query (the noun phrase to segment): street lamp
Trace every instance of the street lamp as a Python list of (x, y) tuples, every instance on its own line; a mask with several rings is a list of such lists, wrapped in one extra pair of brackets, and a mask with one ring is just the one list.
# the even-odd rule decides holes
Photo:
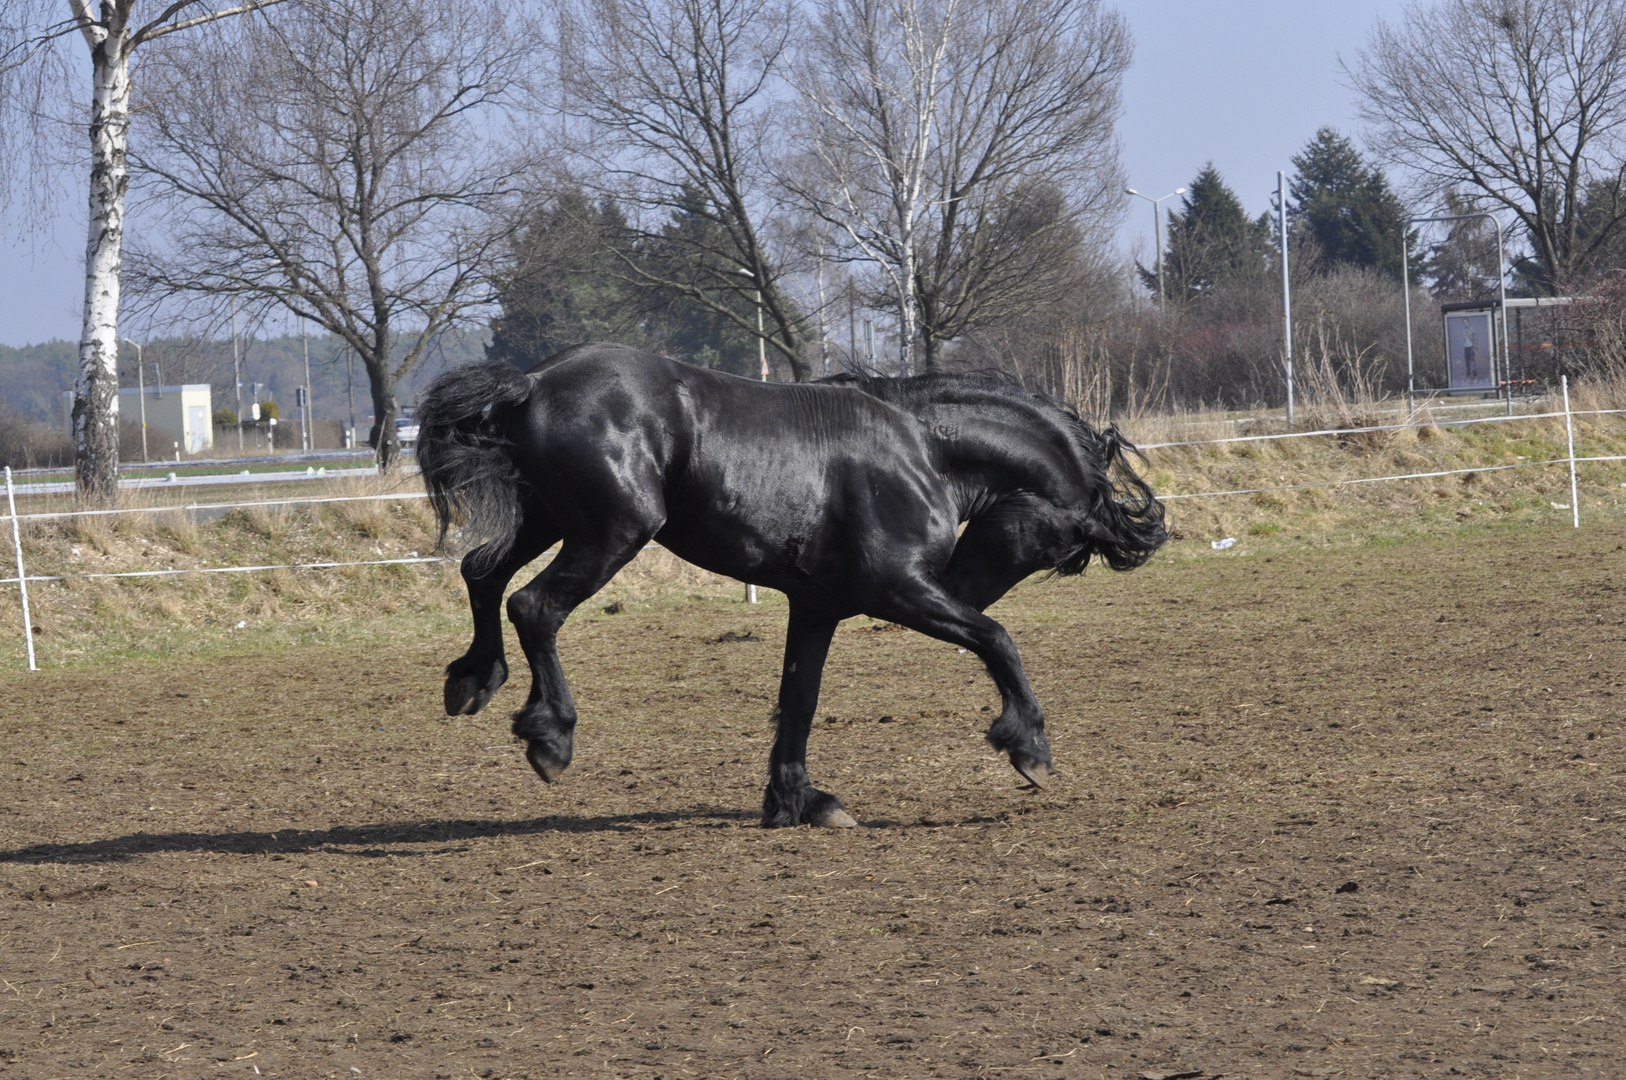
[(142, 359), (142, 345), (126, 336), (123, 340), (137, 349), (138, 359), (137, 367), (138, 373), (138, 398), (142, 446), (142, 457), (143, 463), (148, 463), (147, 428), (145, 408), (144, 377)]
[[(755, 291), (755, 300), (757, 311), (757, 323), (760, 365), (760, 377), (762, 382), (767, 383), (770, 371), (766, 357), (761, 294), (760, 286)], [(753, 584), (747, 583), (745, 589), (746, 601), (751, 604), (758, 604), (757, 587)], [(738, 267), (739, 273), (755, 278), (754, 271), (745, 267)]]
[[(761, 381), (765, 382), (769, 381), (770, 371), (766, 357), (761, 289), (758, 287), (754, 292), (757, 315), (757, 334), (759, 347), (760, 375)], [(745, 267), (739, 267), (739, 273), (755, 278), (755, 272)]]
[(1154, 205), (1154, 230), (1156, 249), (1156, 267), (1159, 304), (1161, 309), (1165, 302), (1160, 207), (1161, 202), (1178, 195), (1183, 195), (1186, 190), (1183, 186), (1160, 198), (1155, 199), (1126, 186), (1125, 193), (1144, 199)]

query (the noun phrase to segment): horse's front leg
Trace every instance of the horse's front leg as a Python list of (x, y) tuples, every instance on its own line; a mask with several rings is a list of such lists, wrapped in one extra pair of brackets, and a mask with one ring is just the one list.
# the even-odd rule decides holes
[(460, 569), (467, 588), (473, 624), (473, 637), (467, 652), (447, 666), (443, 704), (448, 715), (478, 713), (507, 680), (508, 669), (504, 655), (501, 623), (502, 595), (507, 585), (516, 573), (559, 539), (557, 533), (521, 530), (507, 556), (487, 568), (481, 556), (486, 544), (464, 556)]
[(869, 613), (970, 650), (983, 661), (1002, 698), (1002, 710), (985, 735), (991, 746), (1006, 753), (1015, 769), (1038, 788), (1046, 786), (1054, 768), (1041, 707), (1026, 678), (1018, 652), (1005, 628), (933, 580), (918, 579), (893, 585), (888, 603)]
[(764, 798), (763, 827), (786, 827), (804, 824), (834, 827), (852, 827), (857, 823), (843, 809), (840, 799), (813, 787), (806, 769), (807, 743), (819, 695), (822, 673), (837, 620), (809, 613), (805, 605), (792, 599), (776, 718), (777, 733), (770, 757), (769, 778)]
[(577, 713), (557, 652), (557, 632), (570, 613), (604, 585), (643, 548), (656, 529), (627, 525), (587, 538), (567, 537), (558, 555), (538, 576), (508, 599), (507, 611), (532, 672), (532, 686), (526, 705), (513, 716), (512, 733), (527, 740), (527, 759), (541, 778), (552, 784), (571, 762)]

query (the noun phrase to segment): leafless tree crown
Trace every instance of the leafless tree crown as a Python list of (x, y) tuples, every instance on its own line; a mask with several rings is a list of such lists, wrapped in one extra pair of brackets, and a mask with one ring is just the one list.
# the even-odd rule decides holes
[(1444, 0), (1430, 7), (1410, 7), (1400, 25), (1380, 24), (1349, 70), (1375, 146), (1391, 163), (1411, 172), (1422, 190), (1437, 193), (1452, 189), (1482, 193), (1493, 208), (1510, 212), (1520, 223), (1548, 286), (1560, 286), (1586, 270), (1589, 256), (1610, 241), (1626, 221), (1626, 192), (1622, 188), (1626, 127), (1626, 4), (1620, 0)]
[(488, 263), (502, 244), (500, 207), (513, 192), (521, 171), (501, 113), (534, 53), (524, 28), (508, 25), (503, 4), (445, 0), (409, 5), (382, 0), (288, 0), (274, 17), (226, 24), (157, 51), (143, 72), (147, 99), (139, 114), (141, 195), (162, 209), (166, 226), (133, 260), (145, 296), (168, 302), (201, 298), (212, 312), (226, 296), (248, 307), (277, 307), (332, 332), (354, 350), (369, 374), (375, 418), (372, 440), (385, 464), (394, 459), (395, 382), (424, 355), (436, 336), (465, 317), (489, 308)]
[[(764, 224), (772, 209), (767, 162), (773, 151), (774, 94), (791, 24), (791, 7), (782, 0), (576, 0), (562, 8), (559, 40), (565, 111), (578, 123), (581, 137), (576, 149), (582, 180), (600, 194), (615, 195), (629, 211), (629, 237), (620, 250), (622, 272), (632, 283), (689, 298), (754, 335), (757, 325), (745, 312), (760, 301), (767, 343), (788, 359), (800, 379), (811, 370), (801, 352), (804, 317), (784, 292), (785, 259), (771, 257)], [(710, 228), (682, 232), (667, 228), (674, 214), (704, 214)], [(657, 244), (676, 248), (670, 260), (633, 258), (635, 250)]]
[(940, 346), (975, 325), (1037, 302), (1063, 284), (1070, 261), (1062, 251), (1077, 244), (1077, 229), (1099, 226), (1119, 211), (1121, 178), (1113, 129), (1120, 110), (1120, 85), (1132, 51), (1124, 20), (1094, 0), (1044, 0), (1014, 5), (994, 0), (823, 0), (808, 23), (793, 71), (803, 98), (802, 154), (786, 180), (801, 202), (846, 242), (847, 257), (880, 267), (899, 308), (905, 356), (917, 335), (932, 366)]

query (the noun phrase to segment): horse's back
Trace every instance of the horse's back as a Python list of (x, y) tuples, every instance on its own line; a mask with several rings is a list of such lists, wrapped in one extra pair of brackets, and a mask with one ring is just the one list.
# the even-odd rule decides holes
[(834, 384), (763, 383), (709, 370), (623, 346), (594, 344), (570, 348), (531, 369), (535, 388), (515, 436), (521, 470), (564, 519), (601, 514), (605, 499), (620, 499), (625, 512), (647, 518), (670, 550), (703, 567), (783, 589), (833, 582), (853, 570), (881, 531), (910, 543), (952, 550), (956, 513), (915, 419), (856, 387)]

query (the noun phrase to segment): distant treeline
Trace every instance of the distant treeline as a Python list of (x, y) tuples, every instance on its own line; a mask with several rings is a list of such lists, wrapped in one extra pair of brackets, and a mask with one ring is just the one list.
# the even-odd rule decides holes
[[(58, 340), (18, 347), (0, 345), (0, 402), (9, 412), (40, 422), (59, 425), (65, 421), (62, 394), (73, 389), (78, 365), (78, 344)], [(155, 384), (155, 363), (164, 384), (211, 383), (214, 408), (236, 408), (231, 342), (162, 337), (143, 344), (142, 357), (147, 385)], [(276, 401), (282, 415), (294, 416), (296, 390), (304, 378), (304, 342), (297, 336), (240, 340), (244, 407), (252, 401)], [(325, 335), (308, 339), (314, 417), (349, 423), (350, 412), (345, 349), (337, 338)], [(484, 358), (485, 331), (444, 335), (437, 346), (400, 384), (401, 405), (411, 406), (424, 386), (446, 368)], [(372, 411), (366, 375), (358, 362), (354, 374), (355, 420), (364, 427)], [(125, 344), (120, 353), (122, 387), (137, 386), (136, 348)], [(254, 383), (262, 384), (258, 399), (251, 396)]]

